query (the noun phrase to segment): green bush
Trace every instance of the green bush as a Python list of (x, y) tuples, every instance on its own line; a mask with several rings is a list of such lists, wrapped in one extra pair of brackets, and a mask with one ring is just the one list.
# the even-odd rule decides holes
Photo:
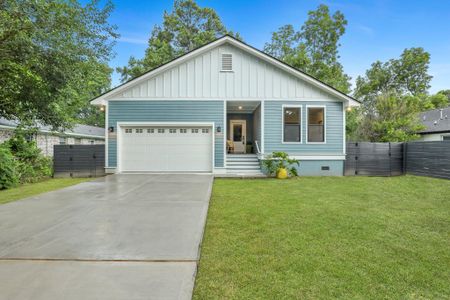
[(282, 152), (273, 152), (273, 153), (265, 157), (262, 163), (265, 168), (266, 168), (269, 175), (272, 176), (277, 174), (278, 170), (283, 169), (287, 170), (289, 176), (298, 176), (297, 168), (295, 168), (299, 166), (299, 161), (295, 159), (289, 157), (288, 153)]
[(20, 130), (17, 130), (14, 136), (4, 144), (7, 146), (17, 162), (15, 167), (21, 183), (26, 183), (35, 182), (52, 175), (52, 160), (49, 158), (41, 154), (41, 150), (39, 149), (34, 141), (27, 141), (26, 137), (28, 133)]
[(17, 185), (19, 181), (19, 177), (17, 171), (17, 163), (12, 154), (10, 150), (2, 144), (0, 147), (0, 190), (9, 188), (13, 187)]

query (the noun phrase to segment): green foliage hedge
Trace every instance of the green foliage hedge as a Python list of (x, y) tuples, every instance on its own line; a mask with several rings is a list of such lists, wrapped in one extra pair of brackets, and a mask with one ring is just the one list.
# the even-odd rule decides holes
[(5, 189), (13, 187), (20, 183), (27, 183), (36, 182), (52, 175), (52, 160), (49, 158), (44, 156), (34, 141), (27, 141), (26, 137), (28, 133), (18, 130), (12, 138), (0, 145), (0, 189)]

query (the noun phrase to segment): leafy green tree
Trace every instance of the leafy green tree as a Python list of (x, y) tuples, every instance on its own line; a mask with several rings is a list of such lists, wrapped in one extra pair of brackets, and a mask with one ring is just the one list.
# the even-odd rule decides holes
[(443, 103), (443, 106), (442, 107), (450, 106), (450, 89), (446, 90), (442, 90), (437, 93), (437, 94), (442, 95), (444, 95), (447, 99), (447, 104)]
[(408, 95), (419, 96), (425, 101), (427, 92), (430, 86), (432, 76), (428, 74), (430, 59), (430, 54), (426, 52), (423, 48), (411, 48), (405, 49), (399, 59), (392, 59), (386, 62), (377, 61), (372, 64), (371, 68), (366, 71), (365, 76), (359, 76), (356, 80), (356, 87), (354, 92), (354, 96), (363, 102), (363, 106), (368, 110), (374, 110), (378, 96), (388, 93), (394, 93), (400, 96)]
[(438, 92), (437, 94), (431, 95), (427, 98), (427, 102), (428, 100), (430, 104), (429, 106), (432, 108), (443, 108), (449, 106), (449, 99), (445, 94)]
[(345, 32), (347, 21), (342, 13), (338, 11), (331, 15), (328, 6), (322, 4), (317, 9), (308, 13), (308, 18), (299, 31), (295, 31), (293, 25), (286, 25), (281, 27), (278, 31), (273, 33), (271, 41), (265, 44), (264, 51), (269, 54), (307, 73), (345, 93), (350, 92), (350, 77), (344, 73), (343, 67), (339, 61), (339, 54), (338, 49), (340, 46), (339, 40)]
[(107, 67), (107, 63), (112, 56), (113, 39), (117, 37), (114, 26), (108, 24), (108, 18), (113, 8), (112, 2), (107, 2), (101, 9), (97, 0), (82, 5), (75, 0), (60, 1), (54, 0), (1, 0), (0, 5), (0, 87), (0, 115), (7, 118), (15, 118), (29, 124), (38, 122), (58, 128), (70, 126), (79, 116), (80, 112), (86, 108), (89, 98), (108, 87), (111, 70)]
[(400, 96), (388, 93), (377, 96), (375, 113), (365, 113), (360, 120), (360, 124), (357, 129), (357, 136), (359, 140), (375, 142), (403, 142), (413, 140), (420, 136), (416, 133), (424, 128), (419, 119), (418, 114), (422, 106), (420, 97), (414, 96)]
[(173, 8), (170, 13), (164, 11), (163, 20), (163, 24), (155, 26), (152, 31), (145, 54), (144, 58), (138, 59), (134, 57), (130, 57), (128, 65), (117, 69), (121, 76), (121, 80), (125, 81), (138, 76), (149, 70), (159, 66), (183, 54), (193, 50), (226, 34), (229, 34), (241, 39), (239, 35), (227, 30), (217, 14), (213, 9), (200, 7), (194, 0), (175, 0)]

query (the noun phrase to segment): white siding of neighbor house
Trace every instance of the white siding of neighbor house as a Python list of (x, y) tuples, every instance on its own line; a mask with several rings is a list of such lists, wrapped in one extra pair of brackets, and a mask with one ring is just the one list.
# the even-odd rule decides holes
[(450, 136), (450, 133), (430, 133), (428, 134), (422, 134), (420, 138), (418, 139), (421, 141), (442, 141), (444, 136)]
[[(230, 44), (224, 44), (193, 57), (186, 61), (160, 73), (149, 79), (139, 82), (123, 91), (112, 95), (107, 98), (112, 100), (143, 99), (214, 99), (239, 100), (262, 99), (324, 99), (335, 100), (335, 97), (288, 73), (271, 64), (256, 57)], [(221, 72), (221, 53), (232, 53), (233, 72)]]

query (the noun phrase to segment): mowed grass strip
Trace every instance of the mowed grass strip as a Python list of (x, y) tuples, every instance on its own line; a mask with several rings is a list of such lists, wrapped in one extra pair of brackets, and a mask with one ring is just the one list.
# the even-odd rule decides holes
[(375, 177), (304, 177), (287, 180), (263, 179), (259, 180), (215, 179), (194, 293), (194, 299), (328, 299), (332, 298), (351, 299), (450, 299), (450, 181), (423, 177), (402, 176), (389, 178)]
[(0, 190), (0, 204), (4, 204), (10, 202), (18, 200), (37, 195), (43, 193), (59, 189), (70, 186), (75, 185), (79, 183), (87, 181), (92, 180), (92, 178), (52, 178), (36, 183), (24, 184), (14, 188), (6, 190)]

